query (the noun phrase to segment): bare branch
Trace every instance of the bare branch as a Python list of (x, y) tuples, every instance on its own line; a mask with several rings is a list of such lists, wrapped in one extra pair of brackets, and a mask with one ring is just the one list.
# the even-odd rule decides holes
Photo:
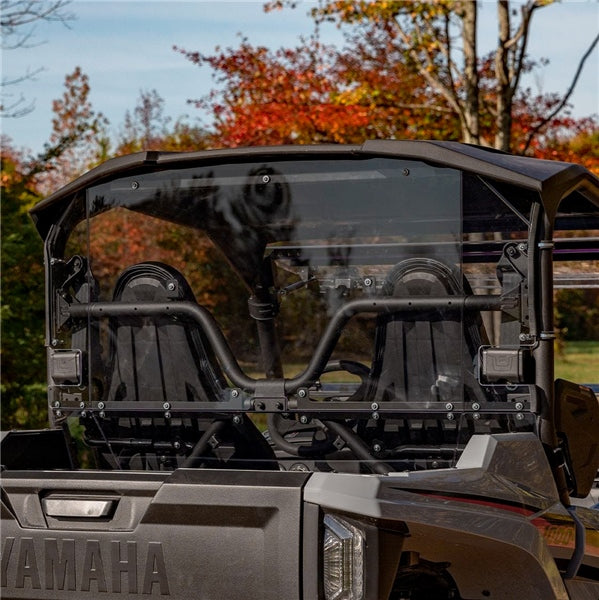
[(535, 135), (563, 109), (571, 96), (574, 90), (586, 61), (599, 42), (599, 33), (594, 39), (585, 53), (580, 60), (572, 81), (567, 91), (553, 111), (543, 119), (539, 124), (535, 126), (527, 137), (526, 143), (523, 150), (523, 154), (528, 149)]
[[(34, 38), (35, 24), (41, 21), (50, 22), (60, 22), (68, 28), (68, 21), (75, 19), (73, 15), (65, 10), (71, 0), (0, 0), (0, 33), (2, 40), (1, 46), (5, 51), (31, 47), (37, 45), (29, 42)], [(6, 92), (6, 88), (31, 79), (43, 69), (40, 68), (12, 78), (3, 78), (0, 86), (1, 90), (0, 113), (2, 117), (11, 118), (24, 116), (33, 110), (34, 106), (33, 102), (26, 103), (25, 98), (21, 95), (18, 100), (11, 100), (12, 94)]]

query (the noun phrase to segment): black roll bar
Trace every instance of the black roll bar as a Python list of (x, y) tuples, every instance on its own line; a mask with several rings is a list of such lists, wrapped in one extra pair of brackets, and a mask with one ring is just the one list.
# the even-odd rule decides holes
[[(304, 371), (296, 377), (284, 380), (284, 391), (289, 394), (296, 392), (299, 388), (311, 385), (324, 371), (336, 344), (347, 322), (354, 316), (361, 313), (394, 314), (410, 313), (429, 310), (441, 310), (454, 313), (489, 310), (493, 311), (515, 307), (518, 299), (511, 297), (507, 298), (499, 295), (472, 295), (470, 296), (439, 296), (400, 298), (396, 297), (353, 300), (339, 308), (333, 316), (319, 342), (309, 363)], [(62, 317), (77, 319), (91, 318), (130, 317), (155, 317), (167, 314), (192, 320), (200, 326), (212, 348), (225, 373), (236, 386), (254, 394), (259, 380), (247, 376), (240, 367), (220, 327), (208, 309), (192, 302), (148, 303), (97, 302), (93, 303), (70, 304), (61, 309), (64, 313)]]

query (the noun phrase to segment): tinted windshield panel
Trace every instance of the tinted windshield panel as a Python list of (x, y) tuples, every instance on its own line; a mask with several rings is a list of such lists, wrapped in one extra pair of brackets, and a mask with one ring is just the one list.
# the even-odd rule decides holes
[[(451, 243), (443, 252), (454, 262), (458, 262), (457, 244), (460, 237), (460, 176), (457, 170), (435, 168), (421, 163), (383, 159), (368, 160), (300, 161), (209, 166), (204, 168), (161, 172), (116, 181), (89, 191), (90, 217), (109, 208), (120, 207), (204, 230), (220, 246), (246, 282), (251, 285), (258, 277), (265, 248), (272, 244), (316, 247), (314, 251), (304, 250), (300, 259), (333, 262), (341, 260), (348, 264), (355, 262), (351, 255), (360, 244), (427, 243), (432, 239)], [(392, 249), (386, 248), (391, 260)]]

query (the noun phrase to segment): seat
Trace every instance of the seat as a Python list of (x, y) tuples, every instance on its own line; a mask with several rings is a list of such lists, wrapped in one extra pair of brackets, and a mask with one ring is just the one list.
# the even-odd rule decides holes
[[(109, 321), (109, 341), (105, 401), (139, 402), (163, 409), (165, 403), (198, 402), (217, 402), (225, 399), (226, 380), (202, 330), (195, 322), (187, 321), (170, 314), (155, 316), (112, 317)], [(100, 461), (117, 468), (154, 469), (171, 469), (180, 466), (242, 466), (236, 461), (247, 459), (272, 461), (264, 468), (274, 468), (272, 462), (273, 454), (265, 439), (246, 416), (233, 420), (227, 416), (216, 417), (208, 413), (199, 416), (163, 418), (147, 416), (141, 409), (139, 417), (114, 417), (86, 422), (88, 443), (99, 449)], [(159, 262), (144, 262), (129, 267), (121, 273), (114, 287), (113, 302), (141, 303), (196, 302), (195, 297), (187, 281), (175, 268)], [(254, 464), (253, 468), (264, 466)]]
[[(374, 401), (399, 400), (416, 402), (431, 401), (462, 401), (464, 383), (467, 396), (473, 401), (479, 396), (479, 387), (474, 377), (474, 365), (479, 348), (483, 343), (484, 333), (480, 319), (467, 313), (463, 315), (439, 309), (429, 311), (398, 315), (382, 315), (377, 322), (375, 337), (375, 353), (371, 377), (374, 382)], [(436, 259), (422, 258), (411, 258), (401, 262), (390, 272), (383, 287), (383, 293), (388, 296), (407, 297), (467, 295), (473, 294), (466, 280), (461, 281), (449, 267)]]
[[(373, 444), (375, 440), (391, 451), (390, 456), (400, 457), (407, 447), (414, 448), (422, 444), (429, 447), (437, 446), (437, 453), (429, 456), (444, 456), (441, 446), (461, 443), (474, 432), (470, 423), (464, 431), (458, 423), (442, 419), (426, 417), (426, 403), (481, 402), (485, 400), (484, 393), (474, 375), (477, 352), (485, 337), (480, 317), (466, 312), (462, 315), (453, 311), (436, 309), (411, 313), (381, 315), (376, 322), (374, 352), (367, 397), (369, 401), (381, 404), (387, 401), (424, 403), (421, 414), (410, 418), (387, 418), (362, 424), (359, 428), (360, 436)], [(422, 258), (409, 258), (397, 264), (387, 276), (383, 289), (385, 296), (407, 297), (467, 295), (472, 293), (467, 281), (460, 278), (448, 266), (436, 259)], [(421, 451), (411, 450), (419, 456)], [(429, 451), (423, 448), (424, 456)]]
[[(107, 400), (116, 400), (165, 402), (182, 401), (214, 401), (220, 399), (226, 385), (224, 376), (201, 330), (192, 323), (182, 321), (169, 315), (157, 317), (121, 317), (110, 320), (110, 381)], [(113, 302), (140, 303), (144, 302), (159, 303), (178, 301), (195, 301), (195, 297), (187, 281), (176, 269), (163, 263), (145, 262), (128, 267), (118, 278), (113, 295)]]

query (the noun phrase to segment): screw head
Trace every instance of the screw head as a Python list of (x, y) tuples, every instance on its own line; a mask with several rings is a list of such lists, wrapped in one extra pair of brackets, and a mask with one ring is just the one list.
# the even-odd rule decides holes
[(171, 418), (171, 414), (170, 411), (166, 411), (164, 414), (165, 419), (169, 419)]
[(476, 412), (473, 415), (473, 419), (475, 420), (479, 420), (480, 418), (480, 413)]
[(378, 403), (374, 402), (371, 404), (371, 408), (373, 411), (377, 411), (379, 408), (379, 407)]
[(378, 412), (374, 412), (371, 414), (371, 418), (374, 420), (379, 420), (380, 416)]
[(519, 420), (523, 420), (524, 418), (524, 414), (522, 413), (517, 413), (516, 415), (516, 419)]
[(134, 180), (131, 184), (131, 189), (136, 190), (139, 188), (139, 182), (135, 181)]
[(382, 448), (380, 444), (376, 443), (373, 446), (373, 450), (376, 454), (377, 453), (381, 452)]
[(451, 411), (452, 411), (454, 407), (452, 403), (446, 403), (445, 408), (446, 410)]
[(98, 409), (102, 410), (106, 407), (105, 406), (104, 402), (99, 402), (97, 406), (98, 406)]
[(262, 183), (267, 184), (265, 183), (269, 183), (271, 179), (270, 176), (265, 174), (265, 175), (262, 176)]
[(104, 417), (105, 419), (105, 413), (104, 411), (100, 411), (99, 413), (99, 417), (103, 419)]
[(231, 394), (232, 398), (236, 398), (239, 397), (239, 390), (235, 389), (234, 388), (231, 392)]
[(163, 409), (165, 410), (169, 410), (171, 407), (170, 403), (169, 402), (165, 402), (163, 405)]
[(446, 415), (447, 419), (451, 421), (455, 419), (455, 415), (453, 413), (449, 413)]
[(305, 398), (307, 395), (307, 391), (304, 389), (300, 389), (298, 392), (298, 396), (301, 398)]
[(167, 285), (167, 290), (170, 291), (174, 291), (176, 288), (176, 284), (173, 282), (169, 282)]
[(242, 420), (242, 419), (239, 415), (235, 415), (233, 418), (233, 423), (237, 425), (241, 424)]
[(303, 424), (307, 424), (309, 421), (310, 420), (308, 416), (304, 415), (303, 415), (301, 416), (300, 417), (300, 422)]
[(474, 411), (478, 411), (480, 408), (480, 404), (476, 402), (475, 402), (472, 404), (472, 408)]
[(368, 287), (372, 286), (373, 282), (373, 280), (369, 277), (368, 277), (364, 279), (364, 284), (367, 288)]
[(515, 406), (516, 410), (520, 411), (524, 408), (524, 404), (521, 402), (516, 402)]

